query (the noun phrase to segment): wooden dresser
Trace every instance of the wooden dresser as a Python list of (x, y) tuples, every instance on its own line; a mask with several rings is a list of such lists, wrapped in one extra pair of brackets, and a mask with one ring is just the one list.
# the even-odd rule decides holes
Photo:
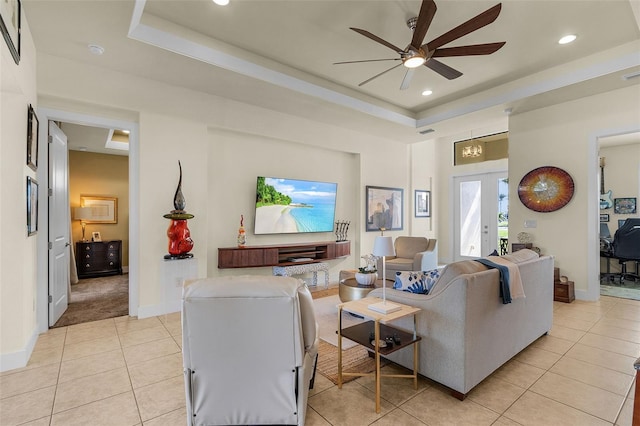
[(122, 240), (112, 240), (114, 241), (96, 242), (76, 242), (76, 259), (78, 275), (79, 278), (86, 278), (122, 274)]

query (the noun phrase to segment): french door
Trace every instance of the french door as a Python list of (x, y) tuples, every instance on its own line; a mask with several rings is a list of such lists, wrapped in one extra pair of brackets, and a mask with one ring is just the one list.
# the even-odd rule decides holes
[(508, 226), (508, 179), (507, 172), (495, 172), (482, 174), (454, 177), (454, 261), (483, 257), (494, 251), (501, 252), (500, 244), (501, 238), (506, 245)]

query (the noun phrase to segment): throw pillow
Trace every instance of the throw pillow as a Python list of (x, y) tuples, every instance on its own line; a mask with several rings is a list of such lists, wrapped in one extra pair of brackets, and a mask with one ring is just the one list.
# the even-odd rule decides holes
[(428, 271), (400, 271), (396, 272), (396, 278), (393, 287), (394, 289), (408, 292), (422, 294), (428, 294), (440, 276), (440, 268)]

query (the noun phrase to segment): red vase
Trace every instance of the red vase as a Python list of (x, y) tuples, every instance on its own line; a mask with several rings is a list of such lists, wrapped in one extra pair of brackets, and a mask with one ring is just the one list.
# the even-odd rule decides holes
[(192, 250), (194, 243), (190, 236), (190, 232), (187, 225), (187, 220), (181, 219), (172, 219), (169, 227), (167, 231), (167, 235), (169, 239), (168, 251), (171, 256), (179, 257), (184, 256)]

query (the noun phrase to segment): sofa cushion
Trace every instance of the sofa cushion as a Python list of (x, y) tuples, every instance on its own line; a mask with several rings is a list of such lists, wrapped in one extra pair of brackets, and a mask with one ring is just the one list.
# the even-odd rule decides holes
[(440, 268), (428, 271), (402, 271), (396, 272), (395, 281), (393, 287), (394, 289), (413, 293), (428, 294), (440, 276)]
[(532, 250), (526, 249), (521, 249), (511, 254), (502, 256), (505, 259), (514, 263), (522, 263), (539, 257), (538, 253)]
[(413, 268), (413, 258), (409, 259), (405, 258), (395, 258), (390, 260), (386, 260), (385, 264), (388, 269), (396, 270), (411, 271)]

